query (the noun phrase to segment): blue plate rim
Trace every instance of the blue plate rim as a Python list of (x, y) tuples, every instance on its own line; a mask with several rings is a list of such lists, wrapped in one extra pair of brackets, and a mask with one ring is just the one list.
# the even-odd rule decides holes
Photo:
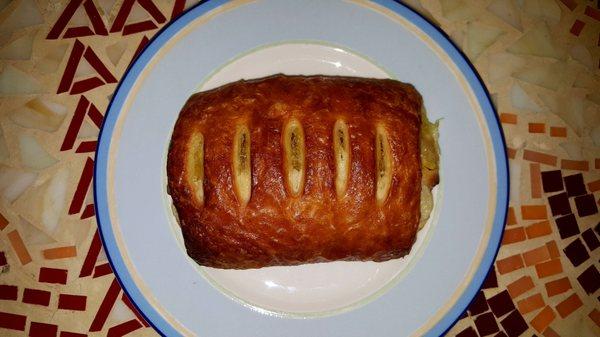
[[(121, 259), (108, 214), (106, 167), (101, 167), (100, 163), (107, 163), (112, 132), (119, 113), (129, 91), (137, 78), (151, 59), (161, 48), (168, 41), (191, 21), (229, 2), (228, 0), (202, 0), (162, 27), (150, 40), (130, 64), (124, 73), (107, 108), (99, 133), (97, 150), (94, 159), (94, 202), (99, 235), (106, 250), (107, 257), (117, 280), (138, 311), (151, 326), (162, 336), (172, 336), (181, 335), (147, 300), (133, 280), (127, 268)], [(490, 135), (496, 167), (497, 188), (494, 218), (488, 246), (476, 271), (469, 285), (447, 313), (428, 332), (424, 336), (440, 336), (445, 334), (458, 320), (481, 288), (489, 272), (491, 271), (501, 243), (508, 206), (509, 187), (508, 170), (508, 158), (506, 152), (506, 144), (496, 110), (492, 103), (491, 96), (479, 74), (468, 58), (443, 30), (435, 25), (426, 18), (398, 0), (372, 0), (370, 1), (390, 10), (414, 24), (443, 49), (462, 73), (473, 91), (482, 110)]]

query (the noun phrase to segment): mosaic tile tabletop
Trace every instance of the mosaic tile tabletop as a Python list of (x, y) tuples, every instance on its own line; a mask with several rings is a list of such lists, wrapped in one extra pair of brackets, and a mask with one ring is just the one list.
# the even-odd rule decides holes
[[(0, 336), (63, 337), (90, 336), (153, 336), (157, 334), (134, 309), (112, 273), (97, 232), (91, 187), (96, 141), (103, 116), (116, 85), (133, 58), (158, 29), (197, 1), (181, 0), (0, 0)], [(600, 336), (600, 214), (600, 11), (597, 1), (555, 0), (411, 0), (406, 3), (443, 29), (474, 63), (492, 95), (507, 141), (511, 183), (510, 206), (504, 236), (497, 260), (483, 287), (448, 336), (518, 336), (573, 337)]]

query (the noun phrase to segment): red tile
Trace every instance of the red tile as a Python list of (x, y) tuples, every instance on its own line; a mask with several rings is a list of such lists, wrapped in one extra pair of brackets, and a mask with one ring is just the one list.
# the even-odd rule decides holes
[(98, 255), (100, 252), (101, 247), (101, 243), (99, 235), (97, 231), (96, 231), (92, 239), (90, 246), (83, 263), (82, 268), (80, 272), (79, 277), (84, 277), (92, 275), (93, 270), (97, 260)]
[(109, 288), (90, 326), (89, 331), (92, 332), (101, 331), (115, 302), (121, 290), (117, 280), (114, 279)]
[(550, 130), (550, 136), (553, 137), (560, 137), (562, 138), (567, 137), (567, 129), (564, 127), (551, 127)]
[(35, 322), (31, 322), (29, 330), (29, 337), (56, 337), (58, 329), (57, 325), (48, 324)]
[(584, 14), (598, 21), (600, 21), (600, 10), (596, 8), (592, 7), (588, 5), (585, 9)]
[(86, 296), (75, 295), (65, 294), (60, 294), (59, 298), (58, 307), (60, 309), (70, 310), (85, 311), (87, 298)]
[(26, 320), (27, 320), (26, 316), (22, 315), (15, 314), (3, 312), (0, 312), (0, 328), (23, 331), (25, 330)]
[(516, 114), (508, 113), (501, 113), (500, 115), (500, 119), (501, 123), (506, 124), (517, 124), (518, 120), (518, 118)]
[(576, 19), (572, 26), (571, 25), (570, 33), (576, 36), (579, 36), (585, 25), (585, 22)]
[(39, 273), (39, 282), (52, 283), (66, 284), (67, 281), (68, 271), (63, 269), (59, 269), (42, 267)]
[(142, 324), (138, 321), (134, 319), (109, 328), (108, 332), (107, 337), (120, 337), (130, 333), (142, 327)]
[(17, 300), (18, 296), (18, 287), (13, 285), (0, 285), (0, 300)]
[(37, 305), (48, 306), (50, 302), (51, 293), (47, 291), (35, 289), (25, 288), (23, 295), (23, 303), (33, 304)]

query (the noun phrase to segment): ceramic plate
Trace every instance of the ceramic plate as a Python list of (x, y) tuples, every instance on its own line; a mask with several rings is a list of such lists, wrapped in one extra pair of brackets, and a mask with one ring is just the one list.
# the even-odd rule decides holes
[[(196, 6), (162, 30), (149, 44), (125, 75), (114, 96), (101, 131), (95, 169), (95, 196), (100, 232), (115, 274), (142, 314), (157, 331), (165, 335), (234, 336), (439, 336), (454, 323), (479, 289), (495, 257), (501, 237), (506, 212), (508, 189), (506, 156), (502, 136), (489, 96), (472, 67), (446, 36), (408, 8), (393, 1), (319, 1), (275, 0), (226, 2), (215, 0)], [(248, 270), (223, 270), (199, 267), (186, 254), (166, 186), (166, 156), (172, 129), (183, 104), (191, 94), (240, 79), (250, 79), (278, 73), (343, 75), (395, 79), (413, 84), (422, 95), (429, 119), (440, 120), (441, 182), (434, 191), (435, 208), (408, 257), (386, 262), (339, 262)]]

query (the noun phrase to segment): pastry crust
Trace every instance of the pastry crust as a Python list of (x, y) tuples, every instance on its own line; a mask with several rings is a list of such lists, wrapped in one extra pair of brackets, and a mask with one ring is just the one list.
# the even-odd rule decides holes
[[(415, 240), (421, 217), (420, 208), (422, 174), (420, 148), (422, 98), (413, 86), (394, 80), (323, 76), (297, 76), (275, 75), (266, 78), (236, 82), (191, 96), (181, 111), (173, 132), (167, 160), (168, 190), (176, 209), (188, 254), (200, 265), (221, 268), (243, 269), (279, 265), (292, 265), (339, 260), (382, 261), (401, 257), (409, 252)], [(430, 189), (437, 181), (437, 167), (431, 180), (425, 185)]]

